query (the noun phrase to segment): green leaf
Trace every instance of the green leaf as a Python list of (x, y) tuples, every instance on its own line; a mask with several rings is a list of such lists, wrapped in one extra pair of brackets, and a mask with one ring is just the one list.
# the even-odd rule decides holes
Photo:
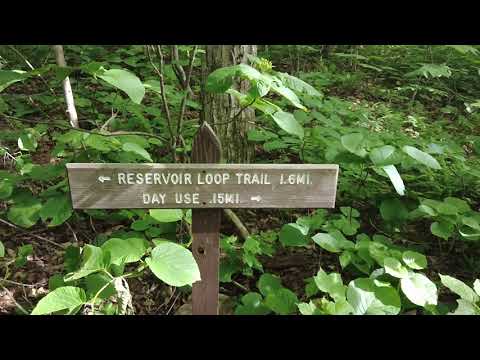
[(410, 275), (409, 274), (408, 270), (396, 259), (391, 257), (386, 257), (383, 264), (385, 269), (385, 272), (397, 278), (406, 278)]
[(195, 282), (200, 280), (200, 271), (191, 252), (182, 246), (171, 242), (163, 242), (155, 247), (152, 252), (150, 257), (146, 258), (146, 263), (155, 275), (161, 280), (171, 286), (176, 286), (178, 287), (192, 284)]
[(388, 145), (386, 145), (381, 147), (375, 148), (370, 151), (369, 156), (372, 162), (377, 166), (381, 166), (392, 165), (395, 160), (393, 156), (393, 155), (395, 151), (395, 147)]
[(281, 243), (285, 246), (304, 246), (309, 244), (309, 238), (307, 236), (309, 229), (307, 226), (302, 225), (294, 223), (286, 224), (282, 227), (279, 235), (279, 239)]
[(138, 261), (144, 256), (146, 252), (149, 245), (147, 241), (141, 238), (131, 238), (123, 239), (117, 238), (113, 238), (106, 241), (101, 247), (104, 253), (109, 252), (111, 257), (110, 256), (110, 260), (112, 264), (120, 265), (126, 263), (130, 263)]
[(135, 231), (144, 231), (151, 227), (152, 225), (150, 221), (146, 220), (136, 220), (138, 221), (134, 221), (131, 225), (131, 229)]
[(320, 268), (317, 274), (314, 278), (315, 283), (320, 290), (324, 292), (329, 294), (335, 301), (340, 300), (345, 298), (346, 288), (348, 288), (344, 285), (340, 274), (336, 273), (332, 273), (328, 274), (326, 273)]
[(457, 301), (458, 305), (457, 309), (455, 311), (452, 315), (480, 315), (480, 308), (474, 304), (468, 301), (462, 299), (458, 299)]
[(263, 300), (261, 295), (257, 293), (253, 292), (249, 292), (240, 299), (241, 303), (235, 310), (235, 315), (265, 315), (271, 312), (269, 308), (263, 304), (262, 300)]
[(25, 228), (29, 228), (33, 226), (37, 222), (40, 217), (39, 213), (40, 213), (42, 206), (39, 200), (34, 198), (25, 201), (14, 205), (15, 206), (10, 207), (7, 216), (10, 221), (16, 225)]
[(113, 150), (116, 150), (120, 143), (118, 140), (99, 135), (93, 134), (88, 134), (84, 141), (85, 146), (97, 150), (101, 152), (109, 152)]
[(441, 221), (437, 222), (435, 222), (431, 224), (430, 229), (432, 234), (438, 237), (442, 238), (446, 240), (453, 234), (454, 228), (453, 224), (447, 222)]
[(419, 273), (415, 273), (411, 272), (409, 277), (405, 278), (402, 278), (400, 282), (402, 291), (413, 304), (420, 306), (433, 305), (437, 305), (437, 288), (435, 284), (431, 281), (424, 275)]
[(405, 264), (412, 269), (418, 270), (427, 268), (427, 259), (424, 255), (417, 252), (411, 251), (404, 251), (402, 255), (402, 259)]
[(135, 104), (140, 104), (145, 94), (145, 87), (137, 76), (128, 71), (121, 69), (110, 69), (96, 75), (111, 85), (118, 88), (126, 93)]
[(342, 206), (341, 208), (340, 206), (340, 210), (344, 216), (345, 215), (347, 217), (359, 217), (360, 215), (359, 211), (353, 208), (349, 207)]
[(450, 276), (446, 275), (439, 274), (441, 281), (441, 283), (449, 289), (454, 293), (460, 296), (462, 299), (472, 303), (476, 303), (480, 298), (475, 292), (475, 291), (463, 282)]
[(71, 217), (73, 211), (70, 198), (66, 193), (62, 195), (56, 196), (48, 199), (46, 203), (43, 206), (40, 212), (40, 216), (45, 223), (48, 219), (52, 219), (48, 225), (49, 227), (53, 227), (62, 224)]
[(347, 301), (352, 306), (354, 315), (396, 315), (400, 312), (401, 306), (400, 296), (396, 290), (390, 286), (379, 286), (374, 280), (367, 278), (359, 278), (349, 283), (347, 290)]
[(459, 213), (463, 213), (468, 212), (471, 210), (470, 206), (467, 201), (453, 197), (448, 197), (444, 199), (444, 202), (452, 205), (456, 208)]
[(313, 302), (313, 301), (308, 302), (310, 303), (301, 303), (297, 304), (299, 310), (302, 315), (321, 315), (322, 313)]
[(480, 296), (480, 280), (478, 279), (476, 279), (473, 285), (474, 287), (474, 289), (477, 295)]
[(271, 84), (271, 87), (273, 91), (285, 98), (293, 105), (298, 108), (306, 111), (307, 110), (305, 106), (301, 104), (300, 100), (294, 92), (288, 88), (282, 85), (277, 84), (274, 80)]
[(181, 220), (182, 220), (184, 215), (182, 210), (180, 209), (150, 209), (149, 212), (150, 216), (157, 221), (165, 223), (174, 222)]
[(67, 286), (63, 278), (63, 275), (59, 274), (55, 274), (49, 278), (48, 287), (49, 291), (52, 291), (58, 288), (62, 287)]
[(388, 166), (383, 166), (382, 169), (386, 172), (398, 194), (402, 196), (406, 193), (404, 193), (405, 189), (405, 186), (402, 179), (395, 166), (393, 165), (386, 165)]
[(93, 273), (104, 269), (104, 254), (101, 248), (88, 244), (84, 246), (82, 253), (82, 261), (79, 270), (69, 274), (65, 275), (65, 281), (71, 281), (79, 279), (87, 276)]
[(22, 133), (18, 139), (18, 146), (20, 150), (27, 151), (35, 151), (38, 145), (38, 143), (36, 137), (30, 132), (27, 131)]
[(302, 126), (298, 122), (295, 118), (293, 114), (282, 111), (278, 111), (270, 115), (280, 128), (289, 134), (297, 136), (302, 140), (304, 136), (304, 130)]
[(276, 313), (282, 315), (286, 315), (294, 313), (297, 311), (297, 307), (298, 299), (295, 293), (290, 290), (285, 288), (282, 288), (270, 293), (266, 297), (264, 302), (266, 306)]
[(278, 277), (268, 273), (264, 273), (266, 274), (262, 274), (258, 282), (257, 286), (263, 296), (266, 296), (271, 293), (275, 292), (280, 289), (282, 288), (281, 280)]
[(1, 92), (6, 88), (16, 82), (21, 81), (27, 78), (28, 74), (24, 71), (18, 70), (0, 70), (0, 92)]
[(361, 157), (365, 157), (367, 153), (365, 149), (363, 147), (364, 137), (362, 134), (358, 133), (351, 133), (353, 134), (348, 134), (341, 137), (341, 142), (345, 149), (352, 153)]
[(69, 310), (71, 311), (80, 306), (86, 303), (86, 295), (84, 290), (80, 288), (76, 287), (68, 286), (60, 287), (49, 293), (37, 303), (31, 314), (32, 315), (41, 315), (50, 314), (58, 311), (65, 310)]
[(5, 255), (5, 248), (2, 242), (0, 240), (0, 258), (3, 258)]
[(2, 200), (6, 199), (11, 196), (14, 186), (12, 181), (8, 179), (2, 179), (4, 180), (0, 180), (0, 200)]
[(292, 90), (312, 96), (321, 96), (322, 94), (313, 87), (304, 81), (298, 78), (287, 73), (281, 73), (277, 72), (275, 75), (287, 86)]
[(399, 199), (395, 198), (390, 198), (383, 201), (380, 206), (380, 213), (382, 217), (385, 221), (392, 222), (401, 222), (405, 221), (408, 217), (408, 211), (403, 203)]
[(107, 274), (103, 273), (93, 273), (85, 278), (85, 282), (86, 290), (87, 297), (92, 299), (104, 286), (106, 286), (101, 292), (98, 296), (98, 298), (103, 299), (109, 298), (117, 293), (111, 278)]
[(337, 253), (341, 252), (343, 250), (347, 250), (354, 249), (355, 245), (353, 242), (336, 237), (333, 236), (327, 233), (319, 233), (312, 237), (313, 241), (326, 250), (330, 252)]
[(437, 160), (430, 155), (414, 147), (410, 146), (407, 145), (402, 148), (403, 151), (411, 157), (417, 161), (431, 168), (436, 169), (441, 169), (441, 167)]
[(344, 251), (339, 257), (340, 264), (343, 270), (344, 269), (352, 262), (353, 257), (353, 253), (349, 251)]
[(139, 145), (135, 143), (133, 143), (127, 142), (122, 145), (122, 149), (127, 152), (131, 152), (150, 162), (154, 162), (153, 161), (149, 153), (143, 148)]

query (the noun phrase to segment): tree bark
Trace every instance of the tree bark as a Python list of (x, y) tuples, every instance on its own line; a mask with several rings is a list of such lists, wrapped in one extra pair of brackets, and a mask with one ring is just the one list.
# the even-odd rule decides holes
[[(239, 103), (233, 96), (226, 94), (213, 94), (202, 91), (203, 110), (201, 116), (201, 120), (209, 123), (221, 141), (223, 150), (223, 159), (230, 163), (248, 163), (253, 160), (254, 152), (254, 148), (252, 144), (247, 141), (247, 133), (252, 127), (255, 120), (255, 114), (253, 109), (242, 109)], [(248, 54), (252, 55), (256, 55), (257, 51), (257, 45), (207, 45), (203, 66), (204, 82), (205, 85), (206, 76), (218, 68), (235, 65), (242, 63), (248, 63)], [(249, 85), (248, 81), (244, 80), (235, 82), (235, 88), (242, 93), (246, 93), (249, 89)]]

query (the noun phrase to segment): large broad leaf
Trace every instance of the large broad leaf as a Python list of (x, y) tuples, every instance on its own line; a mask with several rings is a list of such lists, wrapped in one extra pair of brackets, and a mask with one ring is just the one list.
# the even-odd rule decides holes
[(312, 237), (313, 241), (326, 250), (330, 252), (337, 253), (341, 252), (343, 250), (349, 250), (355, 247), (354, 243), (348, 240), (343, 239), (339, 237), (335, 237), (330, 234), (326, 233), (319, 233)]
[(49, 198), (43, 206), (40, 212), (40, 216), (45, 223), (48, 219), (52, 219), (48, 225), (49, 227), (57, 226), (63, 223), (70, 218), (73, 212), (70, 197), (65, 194)]
[(112, 280), (107, 274), (103, 273), (93, 273), (85, 278), (86, 292), (88, 298), (93, 298), (98, 294), (98, 299), (105, 299), (116, 294), (117, 292), (114, 285)]
[(122, 145), (122, 149), (127, 152), (131, 152), (150, 162), (154, 162), (153, 161), (149, 153), (143, 148), (139, 145), (135, 143), (127, 142)]
[(146, 262), (152, 271), (159, 279), (172, 286), (181, 286), (190, 285), (200, 280), (200, 271), (191, 252), (180, 245), (166, 241), (156, 246), (153, 250), (150, 257), (146, 258)]
[(414, 147), (410, 146), (407, 145), (402, 148), (402, 150), (415, 160), (425, 165), (434, 169), (441, 169), (441, 167), (437, 160), (430, 155)]
[(166, 223), (180, 221), (178, 220), (182, 220), (184, 215), (182, 210), (180, 209), (151, 209), (149, 212), (150, 216), (157, 221)]
[(393, 165), (386, 165), (388, 166), (383, 166), (382, 169), (386, 172), (398, 194), (402, 196), (405, 194), (405, 186), (402, 179), (395, 166)]
[(302, 315), (322, 315), (322, 313), (317, 307), (313, 301), (308, 302), (310, 303), (301, 303), (297, 304), (299, 310)]
[(236, 77), (247, 79), (251, 81), (261, 80), (268, 84), (267, 80), (259, 71), (252, 67), (248, 65), (244, 64), (241, 64), (228, 67), (224, 67), (216, 70), (209, 74), (207, 78), (205, 88), (207, 92), (221, 93), (226, 92), (232, 85)]
[(87, 276), (104, 268), (104, 254), (101, 248), (88, 244), (84, 246), (82, 253), (82, 259), (80, 267), (78, 271), (72, 273), (65, 276), (65, 281), (71, 281), (79, 279)]
[(345, 149), (352, 153), (361, 157), (364, 157), (367, 153), (365, 149), (363, 147), (364, 137), (362, 134), (358, 133), (351, 133), (353, 134), (348, 134), (341, 137), (341, 142)]
[(430, 229), (432, 234), (438, 237), (442, 238), (446, 240), (453, 235), (454, 228), (453, 224), (443, 221), (439, 221), (431, 224)]
[(405, 264), (412, 269), (414, 269), (418, 270), (423, 269), (427, 267), (427, 259), (424, 255), (417, 252), (411, 251), (404, 251), (402, 255), (402, 259)]
[(354, 315), (396, 315), (400, 312), (401, 306), (401, 301), (398, 293), (392, 286), (379, 286), (377, 281), (367, 278), (360, 278), (350, 282), (350, 283), (347, 289), (347, 301), (352, 306)]
[(309, 229), (307, 226), (302, 225), (294, 223), (286, 224), (282, 227), (279, 235), (279, 239), (281, 243), (285, 246), (304, 246), (309, 244), (309, 238), (307, 236)]
[(369, 156), (372, 162), (377, 166), (381, 166), (392, 165), (395, 161), (394, 155), (395, 151), (394, 147), (390, 145), (386, 145), (381, 147), (375, 148), (370, 151)]
[(457, 301), (458, 305), (457, 309), (455, 311), (452, 315), (480, 315), (480, 307), (468, 301), (462, 299), (458, 299)]
[(304, 136), (304, 130), (302, 126), (298, 122), (295, 118), (293, 114), (282, 111), (278, 111), (270, 115), (280, 128), (286, 132), (293, 135), (297, 136), (302, 140)]
[(340, 274), (336, 273), (327, 274), (323, 269), (320, 269), (317, 274), (314, 278), (315, 283), (320, 290), (327, 293), (335, 300), (340, 300), (345, 298), (346, 288), (348, 288), (344, 285)]
[(118, 88), (126, 93), (134, 103), (140, 104), (145, 94), (145, 88), (143, 84), (137, 76), (128, 71), (121, 69), (110, 69), (96, 75), (111, 85)]
[(119, 265), (123, 263), (129, 263), (139, 261), (145, 254), (147, 250), (148, 246), (148, 242), (141, 238), (129, 238), (125, 239), (117, 238), (113, 238), (106, 241), (101, 247), (104, 253), (109, 252), (110, 254), (110, 263)]
[(295, 293), (290, 290), (285, 288), (281, 288), (274, 292), (268, 294), (265, 299), (264, 304), (273, 311), (278, 314), (282, 315), (286, 315), (294, 313), (297, 311), (297, 307), (298, 299)]
[(25, 151), (35, 151), (38, 145), (38, 143), (36, 137), (32, 132), (33, 131), (24, 131), (20, 136), (17, 141), (19, 149)]
[(396, 198), (389, 198), (381, 202), (380, 209), (380, 213), (383, 219), (389, 222), (401, 222), (405, 221), (408, 217), (408, 211), (404, 204), (400, 200)]
[(409, 276), (409, 273), (407, 269), (396, 259), (392, 257), (386, 257), (384, 260), (383, 264), (385, 269), (385, 272), (397, 278), (405, 278)]
[(401, 282), (401, 288), (403, 292), (411, 302), (419, 306), (433, 305), (437, 305), (437, 298), (438, 298), (436, 285), (431, 281), (424, 275), (419, 273), (414, 273), (412, 272), (408, 278), (402, 278), (400, 284)]
[(263, 274), (262, 274), (259, 280), (257, 285), (262, 295), (265, 296), (278, 290), (282, 288), (282, 285), (280, 280), (277, 276), (267, 273)]
[(474, 289), (477, 295), (480, 296), (480, 280), (478, 279), (476, 279), (474, 283)]
[(307, 83), (300, 79), (286, 73), (276, 73), (276, 75), (286, 86), (295, 91), (309, 95), (314, 96), (321, 96), (322, 94), (313, 87)]
[(59, 311), (63, 310), (67, 310), (71, 311), (85, 303), (86, 303), (86, 295), (84, 290), (80, 288), (76, 287), (68, 286), (60, 287), (51, 292), (41, 299), (33, 310), (31, 315), (39, 315), (50, 314)]
[(16, 82), (21, 81), (27, 78), (28, 74), (24, 71), (18, 70), (0, 70), (0, 92), (12, 84)]
[(259, 293), (251, 292), (244, 295), (241, 299), (241, 303), (235, 310), (235, 315), (265, 315), (271, 312), (269, 308), (263, 304), (262, 299), (263, 301), (262, 297)]
[(6, 199), (11, 196), (14, 187), (13, 182), (9, 179), (2, 179), (4, 180), (0, 180), (0, 200)]
[(39, 213), (42, 207), (42, 206), (39, 200), (34, 198), (29, 199), (20, 203), (16, 204), (10, 208), (7, 214), (8, 219), (14, 224), (25, 228), (29, 228), (33, 226), (37, 222), (40, 217)]
[(287, 99), (290, 103), (296, 107), (306, 111), (307, 110), (305, 106), (301, 104), (300, 100), (294, 92), (288, 88), (282, 85), (277, 84), (276, 82), (272, 82), (272, 89), (273, 91)]
[(473, 289), (471, 288), (463, 282), (450, 276), (446, 275), (439, 274), (442, 284), (452, 291), (454, 293), (460, 296), (464, 300), (468, 301), (472, 303), (476, 303), (480, 299)]

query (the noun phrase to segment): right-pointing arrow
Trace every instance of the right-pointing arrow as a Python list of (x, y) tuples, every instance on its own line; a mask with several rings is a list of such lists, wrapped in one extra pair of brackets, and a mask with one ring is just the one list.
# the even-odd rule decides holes
[(263, 198), (259, 195), (255, 196), (252, 196), (250, 199), (250, 200), (260, 202), (262, 199)]

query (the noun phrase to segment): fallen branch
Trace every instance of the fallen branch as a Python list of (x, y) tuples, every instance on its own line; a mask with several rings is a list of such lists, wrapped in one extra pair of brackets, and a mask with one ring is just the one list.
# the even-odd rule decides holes
[(11, 227), (21, 231), (25, 233), (27, 233), (31, 236), (41, 240), (49, 243), (55, 246), (59, 247), (63, 249), (65, 248), (65, 245), (62, 245), (55, 242), (46, 238), (28, 232), (28, 231), (21, 228), (5, 220), (0, 218), (0, 222), (5, 224)]
[(224, 209), (225, 214), (232, 223), (236, 226), (239, 231), (242, 238), (246, 240), (250, 235), (249, 231), (235, 213), (230, 209)]
[(28, 312), (17, 302), (12, 294), (8, 289), (1, 285), (0, 285), (3, 290), (4, 290), (14, 303), (20, 311), (26, 315), (29, 315), (29, 312)]

